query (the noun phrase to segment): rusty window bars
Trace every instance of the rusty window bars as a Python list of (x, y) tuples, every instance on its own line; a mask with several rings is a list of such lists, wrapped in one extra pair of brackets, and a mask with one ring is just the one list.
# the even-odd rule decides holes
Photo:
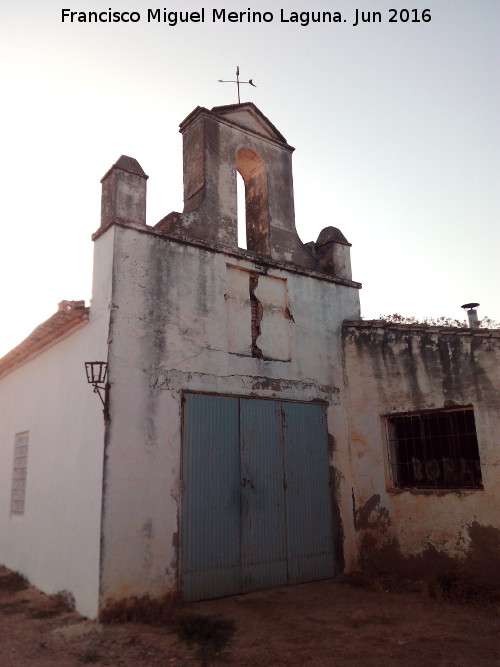
[(386, 417), (388, 430), (389, 458), (393, 484), (397, 488), (429, 488), (433, 489), (462, 488), (483, 489), (479, 452), (473, 408), (468, 407), (459, 409), (430, 411), (400, 415), (391, 415)]

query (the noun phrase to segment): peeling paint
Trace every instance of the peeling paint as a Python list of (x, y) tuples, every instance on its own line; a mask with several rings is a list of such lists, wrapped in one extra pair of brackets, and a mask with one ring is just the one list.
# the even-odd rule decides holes
[(149, 540), (154, 538), (153, 522), (151, 518), (149, 518), (143, 525), (142, 532), (144, 537)]
[(461, 558), (451, 557), (445, 549), (440, 549), (428, 541), (418, 554), (409, 554), (403, 553), (396, 537), (392, 537), (382, 544), (377, 539), (376, 535), (372, 533), (363, 534), (359, 549), (359, 563), (363, 570), (375, 574), (391, 574), (398, 573), (402, 576), (417, 579), (434, 579), (440, 576), (454, 574), (470, 576), (488, 582), (493, 585), (500, 585), (500, 574), (497, 566), (500, 553), (499, 542), (499, 530), (491, 527), (477, 525), (475, 529), (477, 533), (471, 541), (471, 545)]
[(232, 375), (220, 376), (214, 376), (202, 373), (186, 372), (161, 368), (156, 371), (156, 378), (154, 385), (155, 389), (180, 391), (189, 387), (197, 386), (201, 392), (213, 386), (214, 379), (222, 381), (230, 382), (230, 393), (252, 396), (262, 395), (268, 397), (294, 400), (299, 392), (305, 400), (320, 400), (335, 405), (340, 403), (339, 395), (340, 391), (338, 387), (327, 386), (318, 384), (313, 381), (289, 380), (257, 376)]
[[(497, 434), (500, 430), (500, 407), (497, 388), (500, 384), (500, 334), (495, 331), (429, 329), (424, 326), (390, 325), (379, 322), (346, 323), (343, 329), (345, 371), (348, 387), (349, 437), (353, 474), (353, 508), (358, 549), (358, 562), (361, 567), (421, 576), (426, 570), (440, 572), (463, 570), (471, 575), (499, 581), (491, 564), (499, 561), (498, 522), (499, 491)], [(455, 408), (467, 408), (473, 408), (484, 488), (468, 489), (393, 488), (389, 449), (387, 419), (403, 414)]]
[(428, 538), (422, 542), (416, 553), (408, 553), (403, 550), (396, 534), (390, 530), (392, 523), (387, 508), (381, 507), (379, 497), (374, 494), (356, 513), (356, 526), (359, 536), (359, 563), (362, 569), (376, 574), (396, 572), (411, 578), (434, 578), (445, 574), (458, 573), (478, 578), (494, 584), (500, 584), (500, 574), (498, 570), (498, 564), (500, 556), (500, 530), (492, 526), (487, 526), (474, 522), (464, 528), (468, 539), (458, 536), (456, 548), (452, 554), (444, 539)]
[(376, 528), (382, 532), (385, 532), (391, 523), (388, 510), (385, 507), (381, 506), (380, 495), (378, 494), (374, 494), (356, 511), (355, 516), (356, 526), (358, 530), (369, 529)]
[(345, 538), (340, 506), (344, 481), (344, 475), (332, 466), (330, 468), (330, 485), (332, 497), (332, 530), (334, 554), (334, 568), (335, 574), (339, 574), (343, 572), (345, 568), (345, 561), (344, 552)]
[(334, 434), (328, 433), (328, 443), (329, 455), (331, 459), (333, 455), (333, 454), (336, 450)]

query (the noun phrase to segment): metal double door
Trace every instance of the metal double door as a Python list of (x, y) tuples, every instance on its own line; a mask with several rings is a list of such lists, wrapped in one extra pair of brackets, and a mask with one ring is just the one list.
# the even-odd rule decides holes
[(331, 503), (325, 407), (321, 404), (290, 402), (187, 393), (184, 397), (183, 428), (180, 570), (183, 597), (187, 600), (198, 600), (331, 577), (333, 573), (333, 557)]

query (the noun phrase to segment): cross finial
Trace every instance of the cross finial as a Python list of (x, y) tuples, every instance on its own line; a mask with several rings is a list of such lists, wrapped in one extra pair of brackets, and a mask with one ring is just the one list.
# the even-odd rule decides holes
[(225, 83), (236, 83), (237, 85), (238, 103), (240, 103), (240, 85), (243, 84), (249, 84), (254, 87), (256, 87), (255, 83), (254, 85), (252, 78), (247, 81), (240, 81), (239, 78), (239, 66), (237, 66), (236, 71), (236, 80), (218, 80), (218, 82)]

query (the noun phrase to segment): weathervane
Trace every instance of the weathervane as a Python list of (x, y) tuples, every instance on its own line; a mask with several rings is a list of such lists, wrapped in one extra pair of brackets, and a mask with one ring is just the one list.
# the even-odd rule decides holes
[(236, 83), (237, 85), (238, 99), (238, 103), (240, 103), (240, 84), (249, 84), (254, 87), (256, 87), (256, 85), (254, 84), (252, 79), (249, 79), (249, 81), (245, 81), (241, 82), (239, 79), (239, 66), (237, 66), (236, 73), (236, 80), (218, 80), (218, 82), (225, 83)]

